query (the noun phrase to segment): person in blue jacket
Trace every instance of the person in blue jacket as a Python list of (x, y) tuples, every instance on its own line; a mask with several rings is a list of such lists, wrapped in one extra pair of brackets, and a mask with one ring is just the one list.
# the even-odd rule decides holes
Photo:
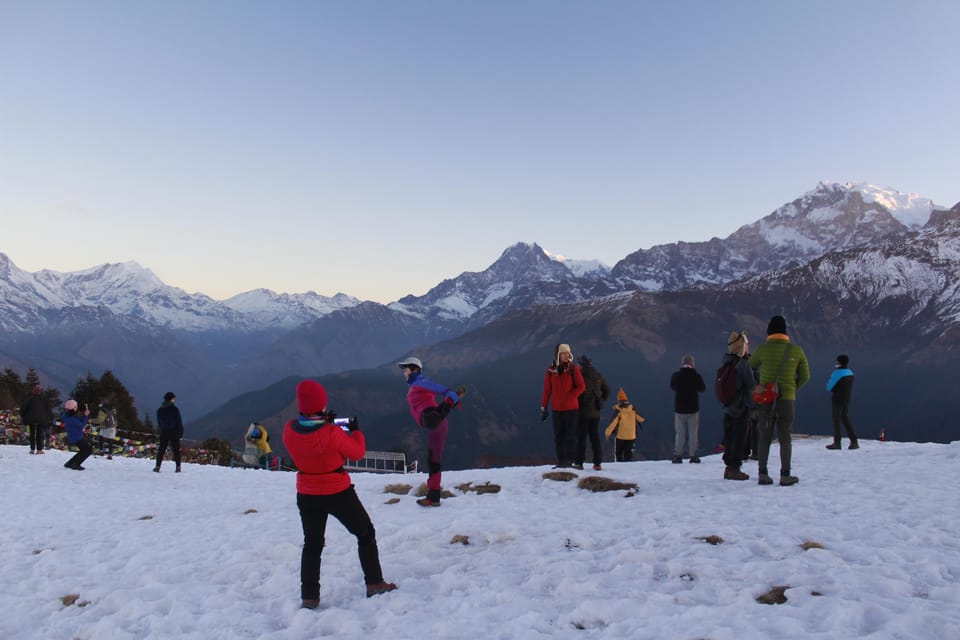
[(859, 449), (857, 436), (849, 416), (849, 407), (851, 402), (854, 373), (849, 367), (849, 356), (842, 354), (837, 356), (835, 368), (827, 382), (826, 389), (832, 393), (832, 414), (834, 438), (832, 444), (825, 446), (831, 450), (841, 450), (841, 424), (845, 427), (850, 443), (848, 449)]
[(92, 447), (84, 437), (84, 431), (88, 421), (89, 409), (85, 407), (82, 417), (78, 412), (78, 404), (76, 400), (70, 399), (65, 402), (62, 418), (68, 442), (78, 448), (78, 453), (65, 463), (64, 468), (81, 471), (85, 469), (82, 464), (92, 453)]

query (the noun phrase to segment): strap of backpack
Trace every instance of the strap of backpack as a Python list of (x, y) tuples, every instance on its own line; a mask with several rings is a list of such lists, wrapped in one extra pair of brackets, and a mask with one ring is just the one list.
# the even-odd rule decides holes
[(790, 343), (787, 343), (781, 359), (775, 379), (775, 382), (779, 383), (780, 376), (782, 372), (785, 362), (787, 356), (789, 352), (791, 345)]

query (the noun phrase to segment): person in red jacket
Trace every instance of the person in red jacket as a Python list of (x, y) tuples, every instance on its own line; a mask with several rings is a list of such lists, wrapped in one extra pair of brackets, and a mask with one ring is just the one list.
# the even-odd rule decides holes
[(568, 344), (558, 344), (555, 350), (554, 364), (547, 369), (545, 374), (540, 412), (541, 421), (546, 421), (548, 414), (548, 406), (552, 407), (557, 464), (558, 469), (572, 466), (576, 452), (579, 396), (587, 389), (579, 367), (573, 363), (573, 354)]
[(365, 580), (367, 597), (396, 590), (396, 584), (385, 582), (383, 578), (374, 526), (357, 495), (349, 475), (343, 466), (347, 459), (362, 459), (366, 451), (365, 437), (360, 430), (358, 418), (350, 418), (347, 433), (334, 422), (335, 415), (327, 412), (327, 393), (322, 385), (312, 380), (305, 380), (298, 384), (296, 393), (300, 417), (285, 424), (282, 440), (297, 469), (297, 503), (304, 533), (304, 543), (301, 559), (301, 589), (302, 607), (313, 609), (319, 605), (319, 582), (321, 554), (325, 543), (325, 532), (328, 516), (335, 516), (358, 541), (358, 553)]

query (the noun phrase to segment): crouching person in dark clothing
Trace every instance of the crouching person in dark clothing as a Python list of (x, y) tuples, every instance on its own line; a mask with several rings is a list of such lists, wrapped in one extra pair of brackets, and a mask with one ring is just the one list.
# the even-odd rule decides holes
[(333, 415), (326, 412), (327, 394), (323, 386), (314, 381), (304, 380), (296, 388), (299, 418), (285, 423), (282, 440), (297, 468), (297, 502), (305, 538), (301, 559), (301, 589), (302, 607), (312, 609), (319, 606), (321, 552), (324, 548), (326, 523), (331, 514), (358, 540), (358, 551), (368, 597), (396, 590), (396, 584), (384, 582), (374, 527), (358, 496), (343, 465), (347, 459), (362, 459), (366, 451), (365, 438), (355, 417), (349, 421), (349, 434), (333, 422)]
[(84, 430), (87, 424), (90, 409), (86, 408), (83, 415), (78, 415), (78, 404), (76, 400), (70, 399), (64, 405), (65, 412), (62, 417), (66, 432), (68, 442), (78, 448), (78, 453), (65, 463), (64, 467), (70, 469), (81, 471), (85, 469), (82, 464), (93, 452), (92, 446), (86, 440), (84, 436)]

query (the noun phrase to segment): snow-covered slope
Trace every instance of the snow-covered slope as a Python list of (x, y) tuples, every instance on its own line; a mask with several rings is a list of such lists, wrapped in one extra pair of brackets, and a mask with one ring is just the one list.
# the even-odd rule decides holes
[[(669, 461), (605, 463), (604, 470), (564, 482), (544, 478), (549, 467), (515, 467), (444, 472), (444, 486), (454, 495), (430, 511), (416, 506), (414, 492), (426, 475), (351, 474), (356, 491), (375, 525), (384, 578), (399, 585), (396, 591), (367, 600), (353, 536), (331, 518), (323, 556), (319, 609), (300, 609), (299, 568), (302, 540), (293, 474), (185, 464), (177, 475), (168, 461), (157, 475), (148, 459), (90, 458), (83, 473), (62, 468), (69, 454), (55, 450), (30, 457), (25, 446), (0, 446), (0, 510), (5, 516), (0, 542), (0, 592), (3, 596), (0, 637), (16, 640), (121, 638), (144, 640), (253, 638), (295, 640), (335, 637), (344, 640), (621, 639), (953, 639), (960, 628), (960, 549), (956, 539), (960, 492), (947, 489), (960, 459), (960, 445), (862, 441), (859, 451), (826, 451), (824, 439), (795, 438), (793, 460), (800, 483), (791, 487), (757, 486), (755, 461), (744, 464), (749, 482), (724, 481), (720, 455), (704, 455), (702, 465), (672, 465)], [(636, 489), (594, 493), (577, 486), (589, 475), (635, 485)], [(785, 599), (779, 606), (756, 600), (779, 586)], [(387, 484), (412, 486), (408, 494), (385, 493)], [(466, 490), (487, 483), (501, 488), (497, 494)]]
[(938, 207), (928, 199), (866, 184), (821, 182), (817, 187), (758, 221), (742, 227), (726, 238), (694, 243), (681, 242), (638, 251), (616, 264), (610, 273), (620, 286), (652, 291), (713, 287), (754, 274), (804, 263), (830, 251), (886, 241), (922, 227)]
[(31, 274), (16, 267), (5, 254), (0, 254), (0, 326), (9, 331), (34, 331), (43, 326), (46, 312), (85, 308), (105, 309), (119, 317), (133, 318), (167, 329), (189, 332), (222, 331), (260, 331), (274, 329), (289, 329), (337, 310), (358, 304), (359, 300), (342, 294), (329, 298), (310, 292), (303, 294), (278, 294), (265, 290), (252, 291), (221, 302), (202, 294), (190, 294), (178, 288), (166, 285), (151, 271), (134, 262), (107, 264), (76, 272), (64, 273), (46, 270)]

